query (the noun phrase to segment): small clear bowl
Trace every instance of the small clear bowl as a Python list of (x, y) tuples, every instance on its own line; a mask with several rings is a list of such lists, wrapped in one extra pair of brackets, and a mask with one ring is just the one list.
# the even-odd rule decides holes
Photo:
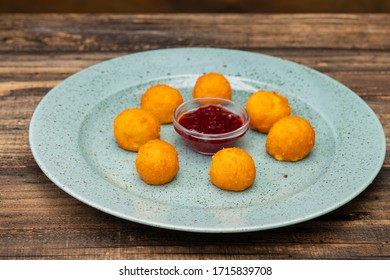
[[(249, 125), (249, 117), (248, 113), (244, 107), (237, 103), (227, 99), (210, 97), (203, 98), (198, 98), (192, 99), (183, 103), (177, 107), (174, 113), (173, 122), (174, 129), (182, 138), (186, 144), (194, 150), (202, 154), (208, 155), (212, 155), (223, 148), (231, 147), (235, 145), (238, 140), (248, 131)], [(201, 107), (207, 106), (212, 105), (220, 106), (238, 116), (241, 118), (243, 124), (235, 130), (226, 133), (214, 134), (209, 134), (187, 129), (179, 123), (179, 119), (185, 114), (189, 112), (194, 111)]]

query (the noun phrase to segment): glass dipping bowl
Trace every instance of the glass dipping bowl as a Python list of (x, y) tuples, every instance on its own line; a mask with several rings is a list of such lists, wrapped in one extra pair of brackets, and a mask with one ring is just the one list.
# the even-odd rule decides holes
[[(198, 98), (192, 99), (183, 103), (177, 107), (174, 113), (173, 122), (174, 129), (182, 138), (187, 145), (194, 150), (202, 154), (208, 155), (212, 155), (221, 149), (234, 146), (237, 141), (248, 131), (249, 125), (249, 117), (248, 113), (244, 107), (237, 103), (227, 99), (210, 97), (205, 97), (203, 98)], [(208, 106), (209, 105), (219, 106), (236, 115), (242, 120), (242, 125), (236, 129), (232, 131), (224, 133), (203, 133), (193, 130), (188, 129), (179, 123), (180, 118), (184, 116), (187, 113), (195, 111), (200, 108)]]

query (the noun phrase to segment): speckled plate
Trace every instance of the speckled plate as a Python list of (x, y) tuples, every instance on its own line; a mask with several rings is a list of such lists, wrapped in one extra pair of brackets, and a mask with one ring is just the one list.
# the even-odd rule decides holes
[[(113, 59), (88, 68), (66, 79), (47, 94), (36, 109), (30, 125), (30, 143), (33, 154), (42, 171), (59, 187), (72, 196), (85, 203), (102, 211), (128, 220), (153, 226), (178, 230), (202, 232), (239, 232), (261, 230), (286, 226), (314, 218), (329, 212), (348, 202), (364, 190), (373, 180), (383, 164), (386, 149), (383, 129), (372, 110), (353, 92), (334, 80), (318, 72), (301, 65), (274, 57), (234, 50), (201, 48), (183, 48), (142, 52)], [(212, 71), (222, 73), (228, 77), (234, 91), (232, 99), (244, 105), (250, 94), (260, 89), (276, 91), (288, 97), (292, 108), (292, 114), (306, 117), (316, 129), (316, 145), (308, 157), (298, 163), (284, 163), (273, 160), (266, 152), (264, 146), (266, 135), (251, 131), (237, 144), (250, 153), (256, 162), (257, 177), (253, 186), (244, 192), (238, 193), (223, 191), (213, 186), (209, 180), (208, 173), (211, 157), (198, 154), (186, 147), (171, 125), (162, 125), (161, 138), (173, 144), (179, 152), (180, 169), (174, 181), (164, 186), (149, 186), (139, 179), (133, 163), (137, 154), (120, 149), (114, 141), (112, 123), (117, 114), (126, 108), (139, 106), (139, 98), (147, 88), (158, 83), (163, 83), (180, 89), (185, 100), (190, 99), (192, 90), (198, 75)]]

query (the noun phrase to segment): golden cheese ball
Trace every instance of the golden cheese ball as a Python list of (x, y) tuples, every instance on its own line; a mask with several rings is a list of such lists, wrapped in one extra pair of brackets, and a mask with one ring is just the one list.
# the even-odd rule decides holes
[(139, 147), (144, 144), (150, 140), (154, 139), (158, 139), (160, 136), (160, 124), (157, 118), (151, 113), (142, 109), (138, 108), (131, 108), (123, 111), (115, 118), (114, 123), (114, 135), (117, 142), (120, 147), (126, 150), (133, 151), (138, 151)]
[(229, 82), (222, 74), (218, 73), (210, 72), (199, 77), (197, 80), (192, 93), (192, 98), (210, 97), (214, 97), (227, 99), (232, 100), (232, 90)]
[(165, 141), (158, 139), (149, 141), (140, 147), (135, 161), (136, 169), (141, 179), (146, 183), (152, 185), (162, 185), (167, 183), (173, 180), (177, 173), (179, 169), (179, 163), (178, 154), (175, 148), (169, 143)]
[(256, 169), (255, 164), (251, 156), (241, 148), (234, 147), (232, 148), (225, 148), (217, 152), (213, 157), (211, 162), (209, 175), (212, 183), (216, 186), (224, 190), (235, 191), (242, 191), (250, 187), (254, 182), (256, 175)]
[(150, 112), (154, 114), (159, 120), (161, 124), (168, 123), (172, 123), (173, 119), (173, 115), (174, 111), (183, 101), (182, 95), (178, 89), (162, 84), (151, 86), (142, 96), (141, 99), (141, 108)]
[(276, 93), (277, 92), (271, 92), (260, 90), (260, 91), (253, 93), (249, 98), (246, 105), (246, 109), (250, 117), (250, 127), (253, 129), (263, 133), (267, 133), (275, 122), (284, 117), (290, 115), (291, 109), (288, 103), (288, 99), (284, 96)]
[(311, 124), (304, 118), (296, 116), (289, 116), (284, 118), (283, 118), (274, 124), (267, 135), (266, 144), (266, 149), (269, 154), (277, 160), (282, 161), (288, 161), (293, 162), (301, 160), (309, 154), (314, 146), (315, 142), (315, 131)]

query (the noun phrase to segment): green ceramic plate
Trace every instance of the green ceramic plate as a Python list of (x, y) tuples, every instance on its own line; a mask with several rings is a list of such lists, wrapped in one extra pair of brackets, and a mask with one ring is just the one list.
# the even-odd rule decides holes
[[(34, 113), (30, 127), (30, 143), (33, 154), (42, 171), (59, 187), (77, 199), (102, 211), (124, 219), (153, 226), (178, 230), (202, 232), (237, 232), (261, 230), (285, 226), (308, 220), (329, 212), (348, 202), (364, 190), (373, 180), (382, 166), (386, 152), (385, 137), (382, 126), (371, 109), (353, 92), (336, 81), (318, 72), (301, 65), (274, 57), (236, 50), (201, 48), (183, 48), (142, 52), (113, 59), (88, 68), (70, 77), (51, 90), (43, 99)], [(135, 153), (124, 151), (118, 147), (113, 136), (113, 120), (119, 112), (127, 108), (139, 106), (140, 97), (149, 86), (162, 83), (178, 88), (186, 101), (191, 98), (191, 92), (198, 76), (211, 71), (223, 73), (229, 80), (233, 89), (233, 99), (244, 106), (250, 94), (260, 89), (276, 91), (288, 97), (293, 114), (307, 118), (316, 129), (316, 145), (308, 157), (296, 163), (285, 163), (276, 161), (267, 154), (264, 147), (266, 136), (251, 130), (236, 144), (251, 154), (255, 161), (257, 169), (257, 177), (253, 186), (244, 192), (238, 193), (223, 191), (213, 186), (208, 177), (208, 173), (211, 157), (195, 153), (184, 144), (171, 125), (162, 125), (161, 137), (175, 146), (179, 153), (180, 169), (174, 181), (164, 186), (148, 186), (140, 180), (134, 166)]]

